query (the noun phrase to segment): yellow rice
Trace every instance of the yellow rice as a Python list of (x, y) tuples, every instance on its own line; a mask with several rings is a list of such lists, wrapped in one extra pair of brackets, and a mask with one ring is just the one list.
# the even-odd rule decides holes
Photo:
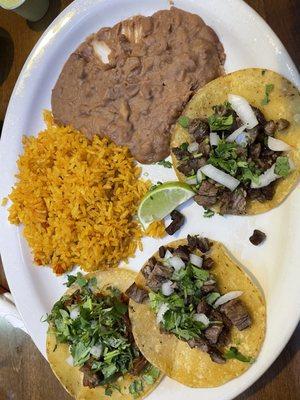
[[(87, 271), (116, 266), (121, 261), (133, 256), (138, 246), (141, 248), (140, 240), (143, 233), (134, 216), (141, 199), (149, 187), (149, 183), (139, 179), (141, 171), (135, 163), (127, 148), (118, 146), (106, 139), (96, 136), (90, 141), (81, 133), (70, 127), (60, 127), (54, 124), (50, 113), (46, 112), (44, 116), (47, 127), (36, 137), (23, 137), (24, 152), (19, 158), (17, 163), (18, 167), (17, 182), (8, 198), (13, 202), (9, 209), (9, 221), (14, 224), (24, 224), (23, 233), (33, 253), (35, 263), (39, 265), (50, 265), (56, 274), (61, 274), (78, 264)], [(163, 223), (157, 223), (147, 233), (156, 236), (163, 236)]]

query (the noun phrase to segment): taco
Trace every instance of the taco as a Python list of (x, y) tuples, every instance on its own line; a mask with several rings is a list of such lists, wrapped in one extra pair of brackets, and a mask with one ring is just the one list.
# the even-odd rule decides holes
[(206, 209), (211, 209), (222, 214), (256, 214), (268, 211), (281, 203), (292, 190), (300, 177), (300, 92), (286, 79), (273, 71), (253, 68), (234, 72), (210, 82), (193, 96), (173, 130), (171, 144), (173, 163), (178, 178), (193, 186), (196, 193), (194, 200)]
[(78, 400), (89, 400), (109, 397), (113, 400), (128, 400), (142, 398), (152, 391), (158, 384), (161, 378), (161, 374), (159, 370), (148, 363), (135, 344), (128, 315), (128, 297), (123, 294), (134, 280), (136, 273), (123, 269), (111, 271), (104, 271), (87, 275), (69, 276), (68, 280), (70, 288), (53, 307), (52, 311), (48, 316), (49, 329), (47, 335), (47, 355), (51, 368), (66, 390)]
[[(131, 298), (129, 304), (129, 313), (135, 340), (145, 357), (155, 366), (170, 377), (188, 386), (195, 387), (214, 387), (222, 385), (246, 371), (257, 357), (265, 337), (266, 311), (264, 299), (259, 290), (250, 278), (231, 258), (222, 244), (203, 238), (188, 235), (187, 240), (179, 240), (162, 247), (146, 263), (136, 278), (135, 282), (128, 291)], [(148, 290), (148, 299), (134, 296), (136, 292)]]

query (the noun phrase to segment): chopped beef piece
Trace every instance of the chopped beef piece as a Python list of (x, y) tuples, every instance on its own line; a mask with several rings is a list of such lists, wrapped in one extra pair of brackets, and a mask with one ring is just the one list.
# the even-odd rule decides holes
[(214, 265), (214, 261), (213, 259), (209, 257), (205, 257), (202, 264), (202, 269), (208, 270), (212, 269), (212, 268)]
[(213, 345), (217, 344), (219, 337), (223, 329), (223, 325), (219, 324), (217, 325), (212, 325), (207, 328), (204, 332), (204, 334), (206, 338), (211, 345)]
[(187, 342), (190, 347), (193, 348), (198, 348), (200, 349), (204, 352), (209, 352), (210, 348), (210, 347), (207, 340), (204, 338), (194, 338), (196, 339), (191, 339)]
[(180, 211), (174, 210), (170, 214), (172, 221), (169, 226), (165, 228), (165, 231), (170, 235), (172, 235), (179, 230), (184, 223), (185, 219), (184, 215), (179, 212)]
[(226, 363), (226, 359), (222, 356), (221, 352), (215, 348), (212, 348), (209, 352), (210, 357), (212, 361), (218, 363), (218, 364), (222, 364)]
[(248, 130), (247, 131), (247, 135), (249, 139), (249, 143), (252, 144), (255, 142), (259, 135), (260, 131), (259, 127), (257, 126)]
[(277, 126), (276, 128), (276, 123), (272, 120), (268, 121), (264, 126), (264, 132), (269, 136), (274, 136)]
[(266, 237), (266, 234), (263, 232), (259, 230), (255, 229), (253, 232), (252, 236), (249, 239), (249, 240), (252, 244), (256, 246), (260, 244), (265, 241)]
[(186, 157), (190, 157), (191, 154), (187, 151), (189, 150), (184, 150), (178, 147), (174, 148), (172, 148), (172, 151), (175, 156), (178, 160), (181, 160)]
[(208, 156), (209, 157), (211, 149), (211, 147), (208, 140), (206, 139), (201, 142), (199, 142), (199, 146), (198, 153), (201, 153), (204, 157), (205, 158), (201, 159), (203, 163), (203, 160), (205, 160), (205, 164), (201, 165), (202, 166), (206, 164), (206, 160)]
[(213, 292), (217, 292), (218, 290), (216, 282), (215, 284), (204, 284), (201, 288), (201, 293), (206, 294)]
[(178, 166), (178, 171), (182, 173), (186, 176), (189, 176), (195, 174), (199, 168), (200, 168), (206, 164), (206, 159), (202, 157), (200, 158), (189, 158), (191, 159), (185, 161)]
[(190, 134), (194, 136), (194, 137), (197, 142), (201, 142), (204, 138), (208, 136), (210, 132), (209, 124), (204, 120), (197, 118), (190, 121), (189, 127), (188, 129)]
[(251, 106), (258, 121), (260, 125), (265, 125), (266, 121), (264, 114), (261, 111), (261, 110), (255, 107)]
[(198, 194), (194, 196), (194, 199), (198, 204), (208, 208), (215, 204), (217, 201), (217, 197), (219, 193), (219, 188), (214, 184), (207, 180), (206, 180), (204, 181), (203, 181), (198, 191)]
[(130, 298), (134, 300), (135, 302), (139, 303), (143, 303), (143, 302), (147, 297), (148, 299), (148, 293), (147, 291), (143, 289), (138, 287), (134, 282), (126, 291), (125, 294)]
[(256, 160), (260, 157), (260, 152), (261, 154), (262, 147), (261, 143), (254, 143), (256, 144), (251, 144), (249, 148), (249, 151), (251, 159)]
[(248, 193), (249, 199), (253, 200), (257, 200), (261, 202), (265, 202), (267, 200), (272, 200), (274, 196), (275, 192), (275, 188), (276, 182), (273, 182), (267, 186), (262, 188), (256, 189), (249, 188), (248, 191)]
[(205, 253), (209, 251), (212, 245), (212, 244), (207, 238), (201, 237), (188, 235), (187, 237), (188, 245), (191, 250), (192, 251), (196, 249), (200, 250), (203, 253)]
[(223, 326), (222, 332), (220, 334), (218, 340), (217, 345), (222, 346), (227, 346), (230, 342), (230, 331), (227, 326)]
[[(161, 287), (164, 282), (169, 279), (172, 274), (172, 268), (164, 265), (161, 263), (157, 261), (150, 274), (146, 276), (144, 275), (145, 276), (148, 287), (154, 291), (158, 291)], [(142, 272), (143, 274), (143, 270), (142, 268)]]
[(131, 321), (129, 317), (128, 313), (124, 314), (123, 314), (122, 318), (125, 326), (125, 337), (131, 342), (129, 343), (134, 343), (135, 341), (132, 332), (132, 328)]
[(142, 355), (140, 355), (140, 356), (134, 359), (133, 362), (132, 368), (130, 372), (134, 375), (139, 375), (142, 370), (147, 366), (148, 362), (144, 356)]
[(181, 258), (184, 262), (189, 261), (190, 252), (189, 251), (189, 247), (186, 245), (179, 245), (174, 251), (174, 255), (175, 255)]
[(241, 215), (245, 214), (246, 210), (246, 200), (247, 192), (243, 189), (240, 188), (232, 192), (229, 190), (224, 190), (224, 191), (221, 196), (220, 201), (220, 210), (221, 214), (228, 214)]
[(199, 302), (197, 306), (197, 313), (209, 314), (212, 308), (211, 307), (206, 301), (203, 297)]
[(141, 271), (143, 275), (146, 279), (147, 280), (157, 262), (156, 258), (155, 257), (151, 257), (147, 262), (144, 267), (143, 267)]
[(164, 246), (160, 246), (159, 249), (159, 256), (160, 258), (164, 258), (166, 253), (166, 248)]
[(222, 322), (225, 327), (229, 329), (230, 328), (232, 327), (232, 322), (227, 318), (225, 314), (222, 313), (215, 309), (211, 308), (211, 311), (209, 317), (211, 321), (215, 321)]
[(280, 131), (281, 131), (288, 128), (290, 126), (290, 122), (288, 120), (281, 118), (276, 122), (277, 130)]
[(92, 368), (93, 360), (91, 357), (81, 368), (80, 366), (80, 371), (83, 372), (83, 386), (87, 386), (90, 388), (94, 388), (100, 385), (103, 378), (103, 377), (100, 371), (93, 371)]
[(220, 309), (225, 315), (232, 323), (240, 331), (245, 329), (251, 325), (251, 319), (247, 310), (244, 304), (238, 299), (234, 299), (222, 305)]
[(265, 148), (261, 151), (260, 158), (261, 159), (256, 160), (256, 162), (260, 168), (264, 170), (264, 171), (270, 168), (276, 160), (277, 158), (281, 153), (282, 152), (275, 152), (267, 148)]

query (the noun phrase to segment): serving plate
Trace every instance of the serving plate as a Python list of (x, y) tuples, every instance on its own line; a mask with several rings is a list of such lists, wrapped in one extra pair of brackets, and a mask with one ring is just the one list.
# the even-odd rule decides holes
[[(202, 209), (191, 201), (183, 207), (188, 223), (175, 235), (175, 239), (191, 233), (198, 233), (223, 242), (232, 254), (257, 281), (265, 295), (267, 306), (267, 330), (265, 342), (259, 357), (252, 367), (240, 377), (220, 387), (212, 389), (190, 389), (166, 377), (148, 400), (171, 398), (178, 400), (183, 398), (213, 400), (225, 400), (234, 398), (258, 379), (277, 357), (289, 339), (299, 320), (300, 314), (300, 294), (299, 290), (300, 272), (299, 258), (300, 216), (300, 192), (298, 186), (281, 206), (265, 214), (246, 217), (235, 216), (204, 218)], [(31, 53), (19, 77), (9, 104), (2, 134), (0, 153), (0, 164), (2, 168), (0, 180), (0, 198), (5, 197), (10, 191), (15, 179), (17, 157), (22, 152), (21, 135), (36, 135), (43, 127), (42, 110), (50, 107), (51, 90), (64, 63), (70, 54), (86, 36), (104, 26), (111, 26), (121, 20), (137, 14), (150, 15), (159, 9), (168, 8), (168, 0), (77, 0), (64, 10), (45, 32)], [(261, 67), (273, 69), (300, 86), (300, 78), (295, 66), (280, 41), (264, 21), (248, 6), (241, 0), (175, 0), (175, 6), (200, 15), (218, 34), (224, 46), (227, 56), (225, 67), (227, 72), (247, 67)], [(64, 291), (64, 277), (55, 277), (50, 269), (33, 266), (30, 250), (22, 236), (21, 228), (11, 225), (7, 221), (7, 209), (0, 207), (0, 250), (7, 279), (19, 311), (32, 338), (41, 352), (45, 355), (45, 337), (47, 326), (39, 320), (50, 310), (53, 303)], [(144, 252), (137, 252), (136, 257), (130, 260), (129, 267), (137, 271), (159, 245), (166, 243), (171, 239), (167, 237), (159, 241), (148, 238), (143, 239)], [(173, 171), (159, 166), (145, 166), (142, 171), (154, 182), (176, 179)], [(260, 247), (253, 247), (248, 239), (255, 227), (267, 233), (267, 241)]]

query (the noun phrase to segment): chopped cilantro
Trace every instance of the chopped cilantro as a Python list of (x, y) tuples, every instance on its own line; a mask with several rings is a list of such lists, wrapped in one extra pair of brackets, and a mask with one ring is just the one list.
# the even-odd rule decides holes
[(149, 191), (151, 191), (155, 190), (158, 186), (162, 184), (163, 183), (159, 181), (154, 185), (152, 185), (149, 189)]
[(212, 305), (220, 296), (221, 295), (217, 292), (213, 292), (209, 294), (206, 297), (206, 302), (210, 305)]
[(112, 395), (113, 391), (113, 389), (109, 386), (105, 388), (105, 395), (110, 397)]
[(67, 275), (67, 282), (64, 284), (68, 287), (69, 287), (74, 284), (76, 284), (82, 287), (86, 286), (88, 284), (88, 280), (83, 277), (82, 273), (78, 272), (76, 276), (72, 275)]
[(208, 122), (212, 131), (225, 130), (229, 130), (234, 122), (233, 115), (231, 114), (227, 116), (219, 116), (215, 114), (213, 114), (208, 118)]
[[(105, 393), (108, 397), (112, 394), (113, 383), (119, 376), (131, 371), (132, 365), (135, 358), (140, 356), (140, 353), (132, 343), (128, 337), (127, 327), (124, 323), (123, 317), (128, 311), (128, 305), (124, 302), (120, 291), (114, 287), (109, 288), (111, 294), (104, 296), (99, 295), (94, 289), (97, 281), (93, 278), (89, 279), (83, 277), (82, 274), (77, 274), (76, 278), (69, 275), (67, 285), (78, 284), (79, 288), (69, 295), (62, 296), (60, 300), (54, 304), (52, 311), (47, 317), (47, 320), (54, 332), (58, 343), (65, 343), (69, 346), (71, 354), (74, 360), (74, 365), (81, 367), (87, 362), (92, 363), (91, 367), (94, 372), (101, 371), (102, 380), (98, 385), (111, 385), (106, 387)], [(98, 357), (91, 356), (92, 347), (100, 345), (102, 349)], [(79, 312), (76, 318), (71, 317), (71, 313), (75, 308)]]
[(189, 143), (187, 142), (182, 143), (179, 147), (180, 149), (186, 151), (189, 145)]
[(189, 124), (189, 118), (186, 116), (181, 116), (180, 118), (179, 116), (178, 122), (180, 126), (184, 128), (188, 128)]
[(171, 162), (166, 160), (161, 160), (163, 161), (159, 161), (157, 164), (162, 166), (166, 168), (172, 168), (172, 164)]
[(215, 212), (214, 211), (210, 209), (206, 209), (204, 212), (203, 216), (207, 218), (212, 218), (210, 217), (214, 216)]
[(274, 90), (274, 84), (266, 84), (265, 87), (265, 95), (262, 101), (261, 102), (262, 105), (267, 105), (270, 101), (269, 97), (271, 92)]
[(145, 372), (142, 377), (142, 378), (148, 385), (152, 385), (158, 378), (160, 374), (160, 371), (155, 367), (150, 365), (148, 368), (146, 368)]
[(129, 387), (129, 393), (133, 395), (134, 398), (138, 397), (141, 392), (142, 392), (144, 388), (143, 387), (143, 383), (141, 379), (137, 379), (132, 382)]
[(276, 174), (282, 177), (286, 177), (290, 172), (291, 168), (290, 167), (289, 160), (287, 156), (280, 156), (276, 159), (275, 166), (275, 171), (274, 169), (275, 174)]
[(254, 361), (252, 357), (245, 356), (239, 352), (237, 348), (235, 347), (229, 347), (231, 348), (224, 353), (224, 357), (227, 359), (236, 359), (242, 362), (251, 363), (255, 362)]

